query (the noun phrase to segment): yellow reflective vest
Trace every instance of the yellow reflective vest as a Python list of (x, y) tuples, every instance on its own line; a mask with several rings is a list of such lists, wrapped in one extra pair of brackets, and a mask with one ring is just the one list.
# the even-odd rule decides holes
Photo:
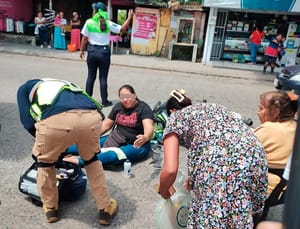
[(40, 121), (42, 117), (42, 113), (44, 108), (53, 104), (57, 97), (61, 92), (65, 90), (69, 90), (75, 92), (80, 92), (90, 98), (95, 104), (98, 108), (100, 111), (103, 107), (94, 99), (90, 96), (79, 86), (73, 83), (63, 80), (47, 78), (43, 78), (32, 88), (29, 94), (29, 101), (31, 102), (30, 113), (32, 117), (35, 121)]

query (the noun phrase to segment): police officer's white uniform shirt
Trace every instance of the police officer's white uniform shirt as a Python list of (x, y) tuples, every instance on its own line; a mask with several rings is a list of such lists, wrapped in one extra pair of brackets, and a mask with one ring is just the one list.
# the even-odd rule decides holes
[[(86, 22), (83, 27), (81, 31), (81, 34), (86, 37), (88, 37), (88, 40), (90, 44), (95, 45), (109, 45), (110, 40), (109, 39), (110, 33), (105, 33), (89, 32), (87, 28), (87, 22)], [(111, 21), (109, 21), (110, 31), (114, 33), (120, 33), (121, 27), (121, 25), (119, 25)]]

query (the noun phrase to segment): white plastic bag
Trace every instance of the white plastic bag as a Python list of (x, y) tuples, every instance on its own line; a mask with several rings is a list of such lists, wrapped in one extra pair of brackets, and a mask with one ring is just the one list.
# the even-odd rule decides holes
[(155, 213), (156, 225), (158, 229), (177, 229), (186, 228), (187, 225), (189, 208), (191, 197), (190, 192), (186, 191), (183, 186), (184, 180), (184, 176), (182, 172), (178, 170), (178, 174), (175, 181), (174, 185), (173, 185), (176, 191), (168, 200), (161, 198), (157, 204)]
[(156, 218), (157, 228), (160, 229), (170, 229), (177, 228), (176, 215), (175, 209), (174, 207), (171, 199), (165, 199), (161, 198), (158, 203), (156, 209)]

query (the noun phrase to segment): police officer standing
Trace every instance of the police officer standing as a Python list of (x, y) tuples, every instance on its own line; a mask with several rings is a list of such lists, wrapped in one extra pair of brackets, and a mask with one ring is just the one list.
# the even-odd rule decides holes
[(104, 171), (101, 163), (97, 158), (96, 153), (100, 151), (100, 147), (98, 141), (102, 128), (101, 105), (78, 86), (68, 81), (55, 79), (34, 79), (28, 81), (19, 87), (17, 94), (17, 99), (20, 117), (22, 123), (25, 129), (35, 137), (35, 142), (32, 151), (33, 157), (38, 161), (37, 180), (37, 186), (41, 199), (47, 222), (52, 223), (59, 220), (58, 209), (58, 190), (56, 186), (56, 170), (54, 165), (60, 156), (70, 145), (75, 144), (78, 146), (79, 152), (84, 161), (86, 171), (94, 198), (99, 212), (99, 223), (103, 225), (109, 225), (117, 210), (117, 201), (110, 197), (108, 189), (106, 184)]
[(129, 26), (133, 17), (133, 10), (129, 10), (127, 19), (122, 26), (117, 24), (113, 22), (108, 19), (108, 14), (106, 5), (100, 2), (92, 4), (93, 12), (93, 17), (87, 20), (84, 25), (81, 32), (82, 36), (81, 46), (80, 51), (80, 58), (84, 59), (85, 56), (84, 51), (87, 46), (88, 57), (87, 58), (88, 74), (86, 84), (86, 92), (91, 96), (93, 95), (93, 91), (94, 83), (97, 75), (97, 71), (99, 67), (100, 93), (103, 107), (107, 107), (112, 105), (112, 102), (108, 100), (108, 96), (107, 81), (109, 69), (111, 61), (111, 54), (109, 46), (109, 41), (110, 32), (116, 33), (125, 32)]

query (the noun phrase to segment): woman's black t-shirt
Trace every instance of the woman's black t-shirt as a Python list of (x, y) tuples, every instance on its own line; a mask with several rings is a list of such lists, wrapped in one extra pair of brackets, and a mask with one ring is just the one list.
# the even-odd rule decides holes
[(116, 129), (124, 136), (126, 137), (128, 143), (131, 144), (136, 140), (136, 136), (144, 133), (143, 124), (142, 125), (142, 120), (146, 119), (150, 119), (154, 120), (154, 117), (153, 112), (149, 105), (142, 101), (138, 100), (136, 105), (134, 108), (130, 109), (126, 109), (121, 103), (117, 103), (112, 109), (108, 116), (109, 119), (114, 120), (116, 125)]

